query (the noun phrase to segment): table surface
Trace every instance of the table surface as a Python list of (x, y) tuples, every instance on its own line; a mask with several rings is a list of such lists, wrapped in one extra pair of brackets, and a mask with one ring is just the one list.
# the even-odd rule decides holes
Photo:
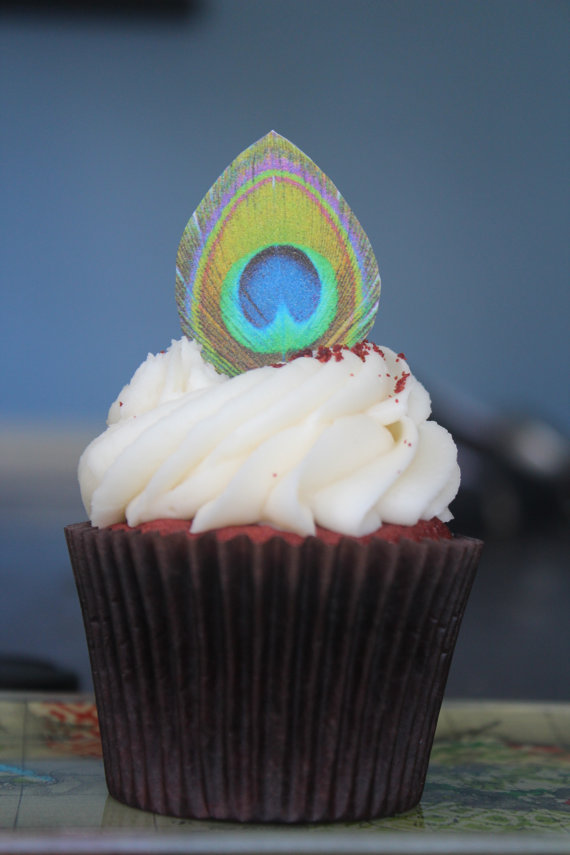
[(0, 853), (7, 852), (218, 852), (304, 853), (335, 852), (570, 852), (570, 704), (447, 701), (442, 708), (423, 798), (417, 809), (399, 816), (368, 822), (288, 826), (258, 825), (182, 820), (139, 811), (122, 805), (108, 795), (105, 784), (96, 711), (91, 696), (0, 693)]

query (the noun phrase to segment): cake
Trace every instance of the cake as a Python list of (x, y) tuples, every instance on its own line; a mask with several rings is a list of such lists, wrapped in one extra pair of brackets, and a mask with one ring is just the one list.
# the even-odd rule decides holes
[(365, 339), (376, 312), (380, 284), (375, 259), (362, 228), (334, 186), (296, 147), (273, 132), (238, 157), (216, 183), (187, 226), (178, 253), (177, 297), (184, 335), (162, 353), (148, 356), (110, 408), (107, 429), (87, 447), (79, 464), (79, 481), (89, 521), (66, 527), (66, 534), (85, 624), (101, 730), (105, 771), (110, 795), (132, 806), (178, 817), (267, 822), (297, 822), (371, 819), (411, 809), (420, 799), (450, 661), (481, 548), (480, 542), (449, 533), (450, 505), (460, 484), (456, 448), (447, 430), (430, 420), (430, 397), (401, 354)]

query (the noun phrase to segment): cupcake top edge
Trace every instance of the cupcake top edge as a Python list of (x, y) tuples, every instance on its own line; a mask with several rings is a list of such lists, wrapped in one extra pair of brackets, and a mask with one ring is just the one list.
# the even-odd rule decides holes
[[(401, 526), (387, 523), (369, 535), (356, 538), (316, 526), (314, 537), (327, 546), (337, 547), (343, 539), (347, 539), (367, 545), (375, 541), (396, 544), (405, 539), (418, 543), (424, 540), (451, 540), (453, 537), (447, 525), (436, 518), (426, 521), (422, 520), (413, 526)], [(233, 525), (217, 529), (208, 533), (215, 536), (218, 543), (225, 543), (240, 537), (244, 537), (253, 544), (262, 545), (275, 538), (284, 541), (292, 547), (301, 547), (308, 539), (292, 531), (278, 530), (266, 524), (251, 524), (249, 525)], [(191, 522), (187, 520), (171, 519), (159, 519), (141, 523), (135, 527), (131, 527), (126, 523), (116, 523), (104, 530), (140, 534), (145, 535), (154, 533), (162, 537), (173, 535), (184, 536), (191, 541), (203, 535), (190, 532)]]

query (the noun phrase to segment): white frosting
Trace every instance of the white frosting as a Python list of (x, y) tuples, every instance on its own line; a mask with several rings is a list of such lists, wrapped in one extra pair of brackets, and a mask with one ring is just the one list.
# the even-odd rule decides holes
[(220, 375), (201, 357), (199, 344), (184, 338), (173, 342), (167, 351), (147, 358), (110, 408), (107, 430), (87, 447), (78, 466), (83, 501), (92, 523), (99, 527), (126, 520), (132, 526), (157, 518), (193, 519), (191, 531), (198, 532), (235, 524), (262, 523), (308, 535), (315, 533), (315, 524), (345, 534), (361, 536), (376, 530), (384, 522), (408, 525), (436, 516), (444, 522), (452, 518), (448, 506), (460, 486), (456, 447), (448, 431), (430, 420), (430, 399), (424, 387), (411, 375), (406, 361), (387, 348), (370, 351), (364, 360), (346, 349), (341, 360), (300, 357), (280, 367), (265, 366), (231, 378)]

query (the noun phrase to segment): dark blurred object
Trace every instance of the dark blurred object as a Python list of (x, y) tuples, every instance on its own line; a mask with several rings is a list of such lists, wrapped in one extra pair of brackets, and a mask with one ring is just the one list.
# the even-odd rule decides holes
[(187, 18), (201, 10), (202, 6), (201, 0), (0, 0), (0, 11), (5, 12), (48, 15), (59, 15), (63, 14), (67, 17), (102, 16), (115, 18), (128, 16), (134, 20), (142, 18), (164, 19), (181, 18)]
[(55, 666), (43, 660), (21, 656), (0, 656), (0, 690), (74, 691), (78, 689), (79, 683), (77, 676), (73, 673)]
[(570, 444), (567, 438), (553, 426), (537, 418), (493, 415), (471, 403), (452, 407), (449, 402), (435, 400), (434, 405), (434, 418), (450, 430), (458, 446), (458, 457), (462, 475), (461, 488), (452, 508), (454, 516), (453, 529), (462, 533), (483, 538), (496, 537), (503, 538), (549, 530), (561, 531), (570, 520)]

